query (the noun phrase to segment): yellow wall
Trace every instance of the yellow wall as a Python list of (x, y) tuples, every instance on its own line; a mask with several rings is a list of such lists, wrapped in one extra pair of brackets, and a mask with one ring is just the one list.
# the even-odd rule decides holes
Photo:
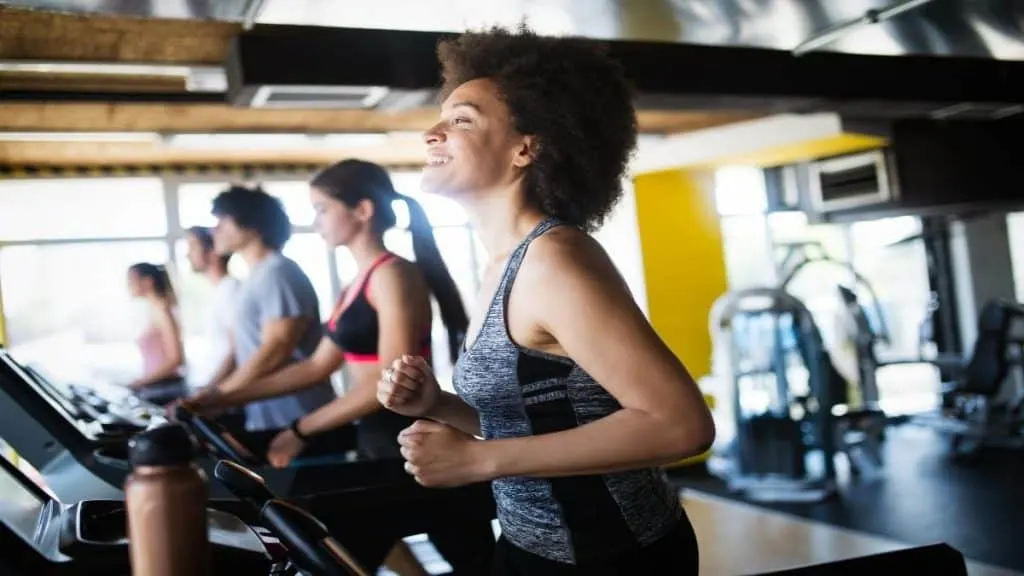
[(652, 325), (665, 342), (687, 367), (695, 379), (710, 373), (712, 348), (708, 317), (712, 304), (728, 288), (722, 236), (714, 201), (711, 173), (672, 170), (636, 176), (634, 183), (649, 313)]
[(751, 153), (729, 156), (716, 159), (713, 166), (750, 165), (766, 168), (807, 161), (811, 160), (881, 148), (887, 144), (886, 139), (877, 136), (849, 133), (843, 133), (835, 136), (800, 142), (768, 148)]

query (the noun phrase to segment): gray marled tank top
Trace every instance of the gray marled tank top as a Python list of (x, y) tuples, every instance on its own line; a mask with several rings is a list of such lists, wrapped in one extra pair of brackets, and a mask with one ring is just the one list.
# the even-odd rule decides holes
[[(502, 534), (510, 543), (541, 557), (572, 564), (644, 546), (673, 530), (683, 515), (679, 500), (660, 469), (649, 468), (609, 474), (551, 478), (506, 477), (492, 482)], [(549, 218), (528, 235), (510, 256), (478, 336), (463, 352), (454, 370), (453, 383), (458, 395), (479, 413), (484, 439), (512, 438), (562, 431), (594, 421), (621, 409), (621, 405), (597, 382), (570, 359), (520, 347), (508, 335), (506, 319), (507, 299), (530, 242), (562, 222)]]

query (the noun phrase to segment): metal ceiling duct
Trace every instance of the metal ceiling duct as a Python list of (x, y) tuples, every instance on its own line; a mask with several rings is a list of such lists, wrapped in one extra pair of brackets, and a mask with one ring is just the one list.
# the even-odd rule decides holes
[[(1024, 63), (982, 59), (907, 57), (896, 58), (817, 52), (798, 57), (784, 51), (650, 42), (594, 40), (608, 45), (611, 55), (624, 64), (627, 75), (637, 90), (639, 109), (745, 109), (770, 113), (833, 111), (852, 118), (894, 118), (999, 119), (1019, 115), (1024, 101)], [(394, 109), (424, 105), (433, 98), (440, 81), (434, 48), (444, 34), (434, 32), (265, 25), (239, 35), (233, 40), (226, 66), (229, 84), (228, 100), (240, 106), (259, 106), (258, 93), (283, 94), (278, 103), (301, 105), (302, 100), (327, 100), (328, 91), (349, 88), (342, 105), (369, 95), (375, 88), (387, 88), (388, 94), (367, 108)]]
[(53, 10), (155, 18), (213, 19), (247, 23), (448, 32), (494, 24), (513, 25), (524, 19), (541, 33), (570, 34), (609, 40), (637, 40), (793, 50), (809, 39), (895, 8), (894, 17), (847, 30), (819, 50), (856, 54), (960, 56), (1024, 61), (1024, 0), (935, 0), (931, 2), (910, 2), (912, 9), (901, 11), (907, 0), (436, 0), (377, 0), (358, 4), (326, 0), (16, 0), (7, 5)]
[(0, 2), (5, 5), (60, 12), (82, 13), (141, 18), (168, 19), (194, 19), (232, 21), (243, 22), (251, 12), (251, 6), (261, 0), (16, 0)]

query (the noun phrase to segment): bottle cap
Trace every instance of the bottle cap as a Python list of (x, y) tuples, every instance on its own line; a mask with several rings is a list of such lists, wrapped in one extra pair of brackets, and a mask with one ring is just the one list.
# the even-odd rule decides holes
[(130, 464), (134, 467), (143, 466), (167, 466), (187, 464), (198, 456), (198, 446), (193, 437), (181, 423), (171, 423), (166, 425), (153, 428), (137, 434), (128, 442)]

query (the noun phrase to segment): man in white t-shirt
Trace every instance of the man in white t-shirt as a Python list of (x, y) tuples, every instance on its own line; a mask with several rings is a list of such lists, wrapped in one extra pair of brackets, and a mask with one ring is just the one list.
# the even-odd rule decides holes
[(211, 231), (203, 227), (194, 227), (187, 230), (188, 259), (194, 271), (206, 277), (214, 287), (212, 298), (208, 307), (204, 338), (207, 342), (200, 365), (190, 367), (190, 382), (193, 387), (202, 387), (207, 385), (225, 362), (231, 361), (232, 347), (231, 334), (234, 329), (236, 297), (241, 282), (227, 273), (227, 265), (231, 255), (222, 256), (215, 253)]

